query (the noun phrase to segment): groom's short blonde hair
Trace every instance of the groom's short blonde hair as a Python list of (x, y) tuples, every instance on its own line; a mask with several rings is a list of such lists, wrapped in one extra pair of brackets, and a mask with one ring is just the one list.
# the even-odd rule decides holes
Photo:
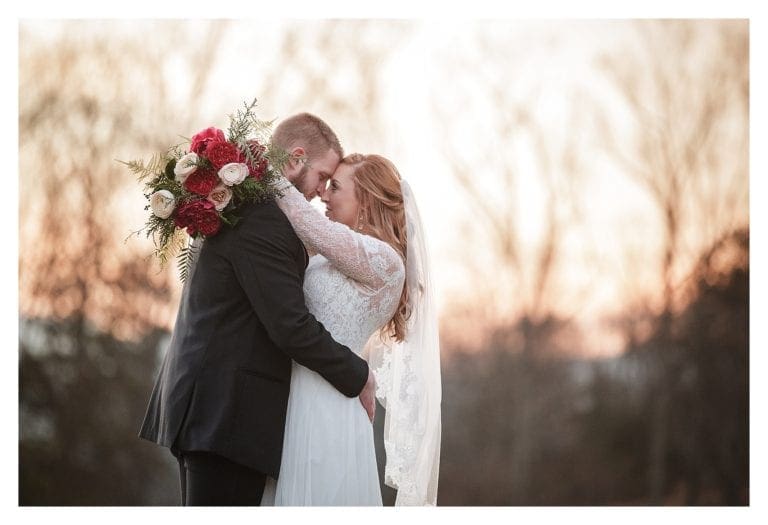
[(316, 116), (306, 112), (294, 115), (281, 122), (275, 129), (272, 136), (272, 142), (287, 152), (296, 147), (302, 147), (305, 151), (308, 158), (312, 159), (324, 154), (330, 149), (337, 153), (340, 159), (344, 157), (343, 150), (336, 134), (323, 120)]

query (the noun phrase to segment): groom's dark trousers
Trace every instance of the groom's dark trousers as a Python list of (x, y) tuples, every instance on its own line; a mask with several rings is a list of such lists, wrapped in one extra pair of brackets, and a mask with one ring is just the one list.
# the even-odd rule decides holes
[(309, 257), (284, 214), (272, 200), (264, 204), (242, 206), (242, 219), (233, 227), (227, 226), (204, 243), (195, 266), (184, 287), (171, 342), (162, 362), (139, 436), (169, 448), (182, 462), (183, 498), (187, 504), (227, 505), (232, 504), (255, 505), (260, 501), (264, 474), (278, 479), (291, 374), (292, 360), (316, 372), (347, 397), (357, 397), (368, 379), (368, 364), (350, 349), (334, 341), (326, 329), (307, 311), (303, 291), (303, 279)]
[(180, 468), (181, 502), (185, 506), (259, 506), (261, 500), (266, 480), (266, 475), (217, 455), (206, 452), (182, 452), (178, 457)]

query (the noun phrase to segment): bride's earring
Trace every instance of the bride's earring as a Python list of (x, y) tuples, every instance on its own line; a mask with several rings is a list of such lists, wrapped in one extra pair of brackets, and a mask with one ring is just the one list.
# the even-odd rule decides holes
[(356, 228), (358, 232), (362, 232), (364, 223), (364, 217), (362, 211), (360, 211), (358, 218), (357, 224), (357, 228)]

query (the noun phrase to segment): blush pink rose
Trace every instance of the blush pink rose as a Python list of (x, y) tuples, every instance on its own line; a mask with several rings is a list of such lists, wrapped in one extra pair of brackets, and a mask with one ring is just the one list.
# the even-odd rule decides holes
[(210, 192), (207, 198), (208, 201), (214, 204), (217, 211), (222, 211), (229, 203), (232, 197), (232, 191), (226, 184), (220, 184)]

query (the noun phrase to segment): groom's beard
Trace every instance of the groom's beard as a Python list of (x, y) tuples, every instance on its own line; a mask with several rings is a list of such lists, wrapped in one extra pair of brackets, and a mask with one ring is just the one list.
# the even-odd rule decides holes
[(306, 198), (307, 194), (304, 187), (306, 176), (309, 169), (308, 165), (304, 164), (299, 173), (295, 176), (293, 180), (293, 184)]

